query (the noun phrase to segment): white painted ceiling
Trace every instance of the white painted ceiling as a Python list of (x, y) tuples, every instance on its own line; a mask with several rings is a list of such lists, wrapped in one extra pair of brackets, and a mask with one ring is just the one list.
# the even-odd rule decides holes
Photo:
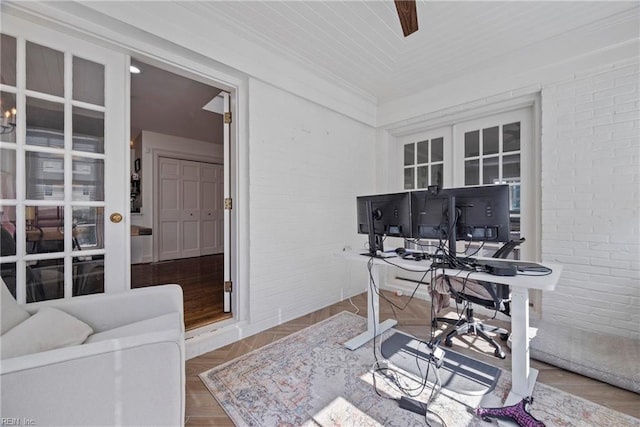
[[(193, 15), (210, 19), (211, 25), (223, 27), (237, 36), (296, 62), (313, 72), (353, 90), (374, 97), (379, 105), (391, 100), (426, 90), (468, 75), (527, 57), (543, 56), (562, 40), (563, 50), (557, 49), (555, 56), (574, 51), (577, 56), (583, 51), (599, 49), (603, 31), (615, 34), (617, 22), (638, 21), (640, 2), (610, 1), (550, 1), (521, 1), (499, 2), (471, 1), (417, 1), (419, 30), (407, 38), (403, 36), (393, 1), (317, 1), (189, 1), (176, 3)], [(205, 90), (200, 82), (192, 82), (193, 88), (168, 73), (154, 71), (154, 75), (135, 76), (132, 82), (132, 126), (177, 135), (178, 130), (161, 130), (172, 122), (184, 125), (181, 131), (196, 135), (197, 122), (189, 119), (209, 112), (196, 113), (194, 109), (206, 103), (205, 99), (218, 92)], [(161, 10), (164, 2), (144, 3), (150, 12)], [(177, 26), (189, 23), (172, 22)]]
[(380, 103), (420, 91), (494, 65), (525, 49), (547, 43), (552, 49), (554, 40), (568, 33), (577, 31), (603, 19), (615, 20), (625, 15), (637, 18), (639, 2), (602, 2), (526, 1), (495, 2), (477, 1), (417, 1), (419, 31), (404, 39), (393, 0), (382, 1), (207, 1), (183, 4), (203, 17), (210, 15), (215, 22), (242, 37), (302, 63), (321, 74), (344, 82), (375, 96)]

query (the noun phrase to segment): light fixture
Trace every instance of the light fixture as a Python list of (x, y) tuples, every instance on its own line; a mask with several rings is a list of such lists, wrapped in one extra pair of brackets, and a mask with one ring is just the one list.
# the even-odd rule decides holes
[(17, 111), (14, 107), (13, 109), (7, 111), (3, 114), (0, 126), (0, 134), (6, 134), (10, 133), (14, 131), (16, 126), (16, 115)]
[(130, 73), (134, 74), (138, 74), (142, 72), (141, 71), (137, 66), (131, 65), (130, 66)]

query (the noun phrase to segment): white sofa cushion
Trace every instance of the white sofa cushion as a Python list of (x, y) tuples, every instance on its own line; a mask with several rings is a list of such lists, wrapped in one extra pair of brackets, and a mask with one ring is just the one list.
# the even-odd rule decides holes
[(164, 331), (174, 329), (179, 329), (181, 324), (181, 313), (175, 312), (144, 320), (94, 334), (88, 337), (85, 344), (101, 341), (148, 333)]
[(2, 290), (0, 296), (1, 302), (0, 335), (4, 335), (8, 331), (17, 325), (29, 318), (30, 314), (18, 304), (6, 285), (4, 281), (0, 278)]
[(57, 348), (82, 344), (93, 331), (91, 327), (78, 319), (62, 311), (52, 307), (41, 307), (38, 312), (10, 330), (0, 338), (1, 346), (1, 358), (4, 359), (56, 349)]

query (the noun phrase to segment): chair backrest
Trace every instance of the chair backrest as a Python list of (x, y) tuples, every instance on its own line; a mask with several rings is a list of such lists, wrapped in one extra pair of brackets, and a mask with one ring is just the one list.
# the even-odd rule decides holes
[[(510, 297), (510, 290), (509, 285), (483, 281), (475, 281), (471, 280), (467, 281), (461, 290), (457, 290), (448, 280), (450, 288), (455, 297), (469, 301), (472, 303), (482, 305), (488, 308), (499, 310), (502, 304), (505, 306), (504, 313), (509, 315), (509, 308), (508, 304), (503, 304), (504, 301), (508, 301)], [(494, 253), (493, 258), (506, 259), (513, 251), (517, 247), (527, 240), (523, 237), (519, 239), (507, 242)], [(487, 298), (481, 298), (477, 296), (480, 291), (484, 292), (490, 296)], [(471, 292), (474, 284), (477, 284), (476, 295)]]
[(525, 242), (526, 238), (522, 237), (520, 239), (507, 242), (494, 253), (493, 258), (506, 259), (513, 251), (516, 247)]
[(1, 236), (0, 245), (0, 252), (2, 256), (11, 256), (16, 255), (16, 246), (15, 241), (13, 237), (9, 231), (4, 227), (0, 225), (0, 238)]
[[(39, 277), (39, 273), (26, 266), (27, 302), (43, 301), (45, 297), (43, 285)], [(0, 225), (0, 252), (1, 256), (11, 256), (16, 255), (16, 244), (14, 238), (8, 230)], [(5, 263), (0, 268), (0, 273), (8, 288), (14, 297), (16, 297), (16, 285), (17, 275), (15, 263)]]
[[(16, 255), (16, 244), (10, 232), (2, 226), (0, 226), (0, 256), (11, 256)], [(16, 270), (15, 263), (5, 263), (0, 266), (0, 275), (6, 283), (6, 285), (15, 299), (16, 295)]]
[[(495, 307), (498, 307), (500, 302), (510, 299), (510, 290), (509, 285), (503, 284), (499, 284), (488, 282), (483, 282), (487, 287), (492, 289), (491, 293), (495, 295), (494, 303)], [(517, 247), (527, 240), (523, 237), (507, 242), (494, 253), (493, 258), (506, 259), (514, 250)], [(504, 313), (509, 314), (509, 305), (506, 305)]]

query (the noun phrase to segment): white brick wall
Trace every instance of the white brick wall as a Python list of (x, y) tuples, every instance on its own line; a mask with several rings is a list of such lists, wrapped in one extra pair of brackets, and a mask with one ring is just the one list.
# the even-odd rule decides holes
[[(250, 287), (243, 288), (249, 291), (250, 319), (252, 324), (272, 325), (292, 319), (366, 290), (365, 270), (361, 265), (357, 271), (334, 255), (346, 245), (352, 246), (363, 240), (356, 235), (356, 196), (374, 191), (375, 181), (374, 153), (375, 133), (373, 128), (318, 105), (256, 80), (250, 80), (249, 135)], [(351, 278), (362, 274), (362, 280)]]
[(571, 79), (542, 87), (542, 260), (563, 263), (563, 274), (555, 292), (546, 292), (543, 297), (542, 314), (545, 319), (590, 330), (639, 339), (640, 335), (640, 97), (638, 85), (640, 74), (638, 62), (634, 61), (575, 76)]

